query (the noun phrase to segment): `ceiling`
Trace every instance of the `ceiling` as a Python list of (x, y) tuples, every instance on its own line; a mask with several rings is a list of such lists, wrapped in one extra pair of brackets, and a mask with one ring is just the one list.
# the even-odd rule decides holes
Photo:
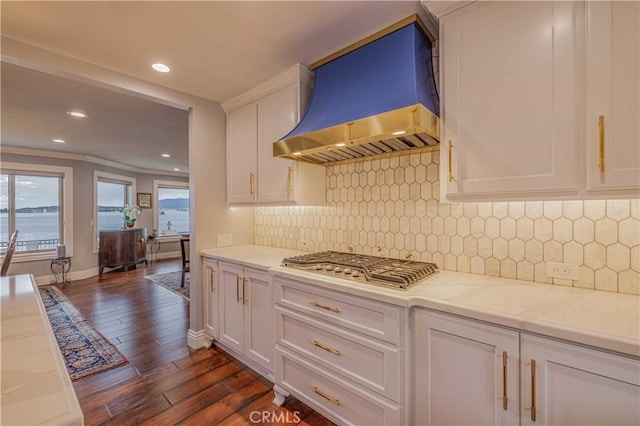
[[(5, 1), (1, 3), (1, 31), (4, 36), (183, 92), (221, 103), (267, 80), (296, 63), (308, 65), (413, 13), (424, 13), (419, 1), (392, 1), (148, 1), (109, 2)], [(2, 68), (2, 144), (63, 151), (91, 155), (138, 167), (164, 170), (187, 169), (187, 151), (186, 112), (104, 89), (3, 63)], [(71, 108), (85, 108), (90, 117), (81, 122), (63, 114)], [(155, 72), (149, 66), (156, 61), (170, 65), (172, 72), (165, 74)], [(172, 153), (173, 164), (161, 158), (159, 151)], [(64, 144), (55, 144), (50, 141), (57, 136), (69, 141)]]

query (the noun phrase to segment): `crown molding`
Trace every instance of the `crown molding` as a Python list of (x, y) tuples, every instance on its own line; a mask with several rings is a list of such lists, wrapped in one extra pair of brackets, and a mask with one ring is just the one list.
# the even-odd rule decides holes
[(298, 82), (302, 85), (313, 87), (314, 74), (310, 69), (303, 65), (298, 63), (277, 75), (271, 79), (247, 91), (228, 100), (221, 104), (224, 111), (227, 113), (248, 104), (256, 101), (270, 94), (287, 86)]
[(0, 150), (0, 154), (12, 154), (29, 156), (53, 158), (86, 162), (115, 168), (140, 174), (145, 174), (184, 177), (188, 177), (189, 173), (140, 168), (97, 157), (88, 155), (28, 148), (1, 145)]
[(422, 0), (421, 5), (438, 19), (463, 7), (473, 2), (474, 1), (454, 0), (444, 1), (426, 0)]

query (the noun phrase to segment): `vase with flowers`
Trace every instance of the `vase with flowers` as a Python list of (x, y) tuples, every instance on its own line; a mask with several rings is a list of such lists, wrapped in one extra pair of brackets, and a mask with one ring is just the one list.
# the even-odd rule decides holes
[(122, 210), (124, 223), (126, 228), (134, 228), (136, 220), (136, 215), (141, 212), (140, 207), (136, 206), (125, 205)]

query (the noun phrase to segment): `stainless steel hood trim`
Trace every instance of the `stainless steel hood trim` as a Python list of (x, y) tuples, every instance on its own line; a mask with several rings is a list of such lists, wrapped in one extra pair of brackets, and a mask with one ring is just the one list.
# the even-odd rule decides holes
[(439, 118), (422, 104), (417, 104), (325, 129), (320, 130), (273, 143), (273, 156), (307, 161), (313, 163), (324, 163), (383, 154), (391, 152), (415, 149), (437, 144), (440, 136)]

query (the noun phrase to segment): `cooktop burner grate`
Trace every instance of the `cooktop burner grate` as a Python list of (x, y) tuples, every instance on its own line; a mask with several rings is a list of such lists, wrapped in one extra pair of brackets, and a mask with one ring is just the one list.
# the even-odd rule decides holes
[(405, 289), (436, 272), (439, 268), (433, 263), (398, 259), (331, 251), (326, 251), (297, 256), (283, 259), (282, 265), (299, 269), (365, 282), (380, 284), (396, 288)]

